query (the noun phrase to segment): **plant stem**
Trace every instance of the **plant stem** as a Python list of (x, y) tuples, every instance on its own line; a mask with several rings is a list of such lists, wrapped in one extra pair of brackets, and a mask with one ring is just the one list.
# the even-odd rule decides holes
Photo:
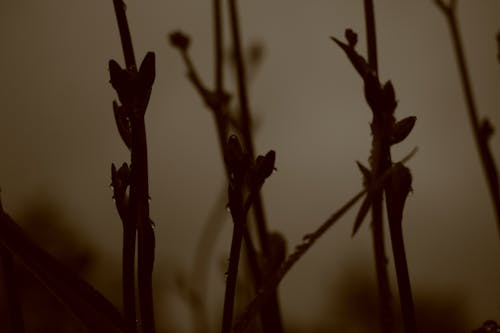
[(113, 0), (114, 7), (119, 30), (119, 32), (127, 69), (134, 70), (136, 69), (136, 63), (132, 43), (129, 29), (125, 12), (126, 6), (123, 0)]
[(135, 261), (136, 239), (136, 228), (132, 224), (132, 226), (123, 227), (122, 261), (122, 282), (124, 313), (124, 317), (127, 327), (134, 332), (136, 331), (137, 320), (136, 315), (135, 292)]
[(19, 298), (18, 289), (19, 291), (18, 284), (16, 280), (16, 275), (14, 261), (12, 255), (6, 247), (0, 244), (0, 259), (2, 263), (4, 282), (4, 289), (6, 294), (8, 318), (10, 319), (11, 327), (13, 333), (24, 333), (25, 329), (22, 309)]
[(229, 333), (231, 329), (233, 317), (236, 285), (239, 261), (241, 246), (245, 225), (245, 213), (243, 209), (243, 201), (242, 188), (239, 186), (231, 191), (231, 184), (230, 187), (229, 196), (231, 213), (233, 220), (233, 231), (227, 275), (224, 303), (222, 325), (221, 333)]
[[(135, 299), (135, 264), (136, 242), (137, 233), (136, 230), (136, 222), (133, 217), (132, 212), (132, 198), (130, 201), (130, 207), (122, 207), (118, 211), (124, 212), (126, 210), (128, 213), (121, 217), (123, 226), (122, 263), (123, 303), (124, 315), (127, 328), (132, 332), (137, 332), (137, 319)], [(114, 7), (126, 66), (128, 70), (137, 70), (135, 57), (131, 38), (125, 11), (126, 5), (122, 0), (113, 0)]]
[[(146, 131), (145, 129), (144, 112), (137, 112), (137, 110), (129, 110), (130, 116), (132, 138), (131, 157), (130, 207), (130, 212), (134, 223), (137, 229), (138, 247), (138, 284), (140, 312), (142, 331), (145, 333), (155, 333), (154, 308), (152, 282), (152, 275), (154, 260), (155, 239), (153, 227), (153, 224), (149, 217), (149, 199), (147, 153)], [(125, 5), (122, 0), (113, 0), (121, 38), (126, 65), (128, 70), (137, 71), (131, 38), (125, 13)]]
[(144, 117), (137, 117), (132, 120), (132, 142), (131, 165), (131, 184), (130, 191), (131, 211), (137, 227), (138, 233), (138, 273), (139, 299), (141, 319), (141, 324), (144, 333), (151, 333), (155, 332), (152, 283), (152, 274), (154, 259), (155, 237), (152, 222), (149, 218), (149, 205), (148, 184), (147, 161), (147, 150)]
[(404, 245), (402, 229), (402, 218), (405, 201), (411, 189), (411, 175), (408, 169), (401, 164), (396, 164), (394, 167), (395, 171), (389, 180), (389, 184), (386, 187), (387, 208), (391, 239), (395, 265), (402, 314), (404, 327), (406, 333), (416, 333), (417, 329), (413, 299), (411, 288)]
[[(255, 159), (255, 155), (251, 132), (252, 126), (247, 93), (246, 78), (246, 74), (244, 64), (239, 26), (239, 19), (236, 4), (236, 0), (229, 0), (230, 18), (232, 34), (232, 38), (234, 49), (235, 60), (237, 75), (238, 91), (241, 113), (241, 127), (244, 146), (252, 159), (253, 161)], [(257, 226), (263, 253), (268, 254), (268, 235), (266, 222), (264, 216), (262, 201), (259, 194), (254, 203)]]
[[(383, 223), (383, 211), (382, 207), (383, 199), (383, 191), (379, 190), (373, 194), (372, 211), (372, 235), (374, 252), (380, 309), (380, 326), (381, 332), (392, 332), (392, 315), (391, 296), (387, 268), (387, 260), (385, 250)], [(383, 137), (381, 131), (384, 126), (383, 121), (380, 116), (374, 113), (372, 124), (372, 129), (373, 139), (372, 144), (371, 167), (373, 176), (376, 180), (390, 165), (390, 145)], [(375, 24), (375, 18), (373, 4), (372, 0), (364, 0), (367, 37), (368, 61), (369, 66), (378, 73)]]
[(491, 135), (483, 126), (491, 126), (486, 119), (481, 122), (479, 118), (474, 99), (463, 48), (456, 16), (456, 1), (452, 1), (449, 5), (445, 5), (442, 1), (436, 0), (436, 3), (445, 15), (449, 25), (457, 62), (461, 76), (462, 86), (466, 101), (468, 115), (472, 128), (475, 141), (480, 157), (487, 182), (492, 202), (494, 206), (498, 232), (500, 237), (500, 196), (498, 174), (495, 161), (491, 152), (488, 141)]
[[(241, 113), (241, 127), (244, 144), (253, 161), (255, 156), (251, 133), (252, 127), (247, 92), (246, 79), (246, 75), (241, 44), (241, 39), (239, 25), (239, 18), (236, 4), (236, 0), (229, 0), (230, 19), (237, 75), (238, 91)], [(281, 333), (283, 329), (277, 290), (262, 311), (262, 322), (264, 332), (271, 333)], [(269, 256), (269, 248), (268, 229), (265, 218), (263, 203), (260, 193), (257, 193), (253, 206), (261, 250), (264, 256)], [(257, 284), (257, 289), (261, 286)]]

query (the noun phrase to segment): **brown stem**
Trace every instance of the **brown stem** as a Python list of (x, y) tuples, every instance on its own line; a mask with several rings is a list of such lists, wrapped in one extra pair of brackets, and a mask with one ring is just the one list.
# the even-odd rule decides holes
[(487, 120), (480, 121), (473, 95), (472, 87), (467, 68), (463, 46), (461, 40), (459, 29), (456, 17), (456, 1), (451, 1), (450, 5), (445, 5), (441, 0), (436, 0), (436, 3), (445, 16), (449, 25), (455, 53), (458, 66), (461, 77), (462, 86), (466, 101), (469, 120), (471, 124), (476, 145), (480, 158), (494, 208), (497, 222), (497, 227), (500, 237), (500, 196), (498, 174), (495, 161), (489, 146), (489, 140), (491, 133), (485, 128), (490, 126)]
[[(383, 223), (383, 192), (380, 190), (373, 195), (372, 210), (372, 234), (379, 299), (380, 323), (381, 332), (392, 332), (392, 315), (391, 296), (387, 268), (387, 260), (385, 251), (385, 247)], [(371, 165), (373, 176), (377, 179), (390, 165), (390, 149), (389, 142), (382, 137), (381, 129), (384, 128), (383, 119), (378, 119), (381, 115), (374, 113), (372, 125), (372, 131), (373, 137), (372, 148)], [(367, 37), (368, 61), (369, 66), (377, 73), (378, 71), (376, 42), (375, 19), (373, 4), (373, 0), (364, 0)]]
[[(251, 133), (252, 126), (247, 91), (247, 82), (241, 43), (238, 12), (236, 4), (236, 0), (229, 0), (230, 19), (236, 67), (238, 87), (238, 92), (241, 114), (241, 128), (244, 144), (253, 161), (255, 156)], [(263, 321), (263, 328), (265, 332), (274, 333), (282, 332), (283, 328), (279, 304), (277, 290), (271, 298), (262, 313)], [(256, 197), (253, 205), (260, 246), (265, 257), (269, 254), (269, 248), (268, 229), (265, 217), (263, 203), (259, 192)]]
[(113, 0), (114, 7), (119, 30), (120, 37), (124, 55), (126, 67), (130, 70), (136, 70), (136, 63), (132, 43), (129, 29), (125, 12), (126, 6), (123, 0)]

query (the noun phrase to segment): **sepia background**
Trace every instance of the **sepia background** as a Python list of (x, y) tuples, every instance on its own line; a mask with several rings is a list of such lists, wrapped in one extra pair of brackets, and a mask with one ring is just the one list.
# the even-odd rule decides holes
[[(34, 235), (44, 234), (49, 244), (74, 238), (78, 240), (65, 243), (70, 247), (80, 244), (93, 254), (93, 266), (87, 277), (108, 296), (120, 302), (112, 287), (116, 287), (121, 247), (121, 223), (113, 205), (109, 165), (128, 161), (128, 152), (115, 127), (111, 104), (117, 96), (109, 83), (108, 59), (124, 64), (112, 1), (9, 1), (0, 2), (0, 152), (0, 182), (3, 207), (21, 224), (35, 226)], [(418, 146), (418, 152), (408, 164), (413, 173), (413, 190), (405, 211), (404, 230), (410, 275), (417, 308), (423, 308), (431, 298), (443, 322), (459, 320), (465, 333), (488, 319), (500, 320), (500, 242), (489, 196), (470, 128), (447, 24), (433, 1), (406, 1), (380, 0), (375, 2), (380, 78), (393, 81), (399, 102), (396, 117), (417, 116), (417, 123), (409, 138), (392, 150), (396, 161)], [(361, 80), (341, 50), (328, 37), (342, 37), (347, 27), (359, 32), (359, 52), (365, 53), (364, 15), (362, 1), (304, 0), (272, 1), (239, 1), (244, 46), (247, 50), (256, 45), (262, 48), (262, 61), (250, 69), (250, 106), (256, 121), (255, 144), (258, 154), (275, 149), (277, 170), (266, 183), (262, 192), (270, 228), (285, 235), (290, 250), (361, 188), (362, 179), (354, 161), (367, 162), (371, 143), (370, 128), (371, 113), (363, 98)], [(202, 227), (217, 206), (225, 220), (214, 251), (207, 259), (210, 269), (207, 292), (210, 320), (216, 328), (221, 318), (225, 268), (232, 224), (219, 199), (225, 188), (225, 181), (213, 118), (188, 80), (180, 55), (167, 42), (168, 33), (180, 29), (192, 37), (191, 56), (205, 83), (213, 86), (213, 65), (211, 1), (152, 0), (144, 1), (128, 0), (127, 13), (138, 62), (149, 51), (155, 51), (157, 72), (146, 119), (150, 173), (151, 218), (156, 222), (157, 242), (156, 274), (158, 317), (179, 332), (191, 332), (189, 305), (180, 291), (188, 279)], [(353, 297), (362, 302), (373, 296), (374, 267), (368, 223), (351, 239), (354, 210), (334, 226), (291, 271), (279, 287), (286, 328), (306, 328), (323, 323), (324, 327), (340, 327), (334, 319), (345, 320), (346, 300)], [(500, 74), (495, 37), (500, 28), (500, 2), (491, 0), (471, 1), (459, 1), (459, 20), (479, 113), (500, 125)], [(64, 231), (56, 237), (46, 225), (34, 222), (37, 211), (58, 217)], [(345, 294), (345, 283), (373, 286)], [(500, 159), (499, 135), (491, 139), (492, 152)], [(229, 93), (235, 93), (230, 66), (226, 69)], [(398, 290), (392, 273), (394, 296)], [(360, 320), (351, 314), (350, 320)]]

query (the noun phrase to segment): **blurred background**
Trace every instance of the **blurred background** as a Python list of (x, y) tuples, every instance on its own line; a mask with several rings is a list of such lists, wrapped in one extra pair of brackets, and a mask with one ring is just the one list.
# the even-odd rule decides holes
[[(112, 1), (1, 1), (0, 6), (0, 85), (0, 184), (4, 209), (55, 255), (62, 255), (101, 291), (119, 305), (121, 224), (112, 200), (109, 165), (128, 161), (129, 155), (117, 132), (110, 103), (117, 97), (109, 82), (108, 59), (124, 62)], [(431, 324), (427, 330), (468, 332), (487, 319), (500, 319), (500, 245), (493, 210), (469, 125), (447, 22), (432, 1), (408, 1), (380, 0), (375, 2), (380, 78), (392, 81), (399, 101), (396, 117), (417, 116), (417, 123), (409, 138), (392, 149), (396, 161), (418, 146), (418, 153), (408, 164), (413, 174), (413, 193), (406, 203), (404, 226), (407, 255), (418, 318)], [(262, 58), (250, 68), (250, 108), (258, 125), (254, 136), (257, 153), (276, 150), (278, 171), (264, 185), (263, 196), (270, 229), (282, 232), (291, 249), (361, 188), (362, 179), (354, 161), (367, 163), (371, 142), (370, 128), (371, 112), (364, 100), (361, 80), (341, 50), (328, 37), (342, 37), (347, 27), (359, 33), (358, 51), (366, 53), (363, 1), (271, 1), (239, 1), (244, 48), (248, 51), (260, 49)], [(219, 212), (225, 220), (212, 253), (206, 257), (210, 271), (207, 281), (208, 318), (215, 330), (220, 325), (226, 264), (232, 227), (228, 213), (224, 211), (225, 178), (213, 119), (188, 79), (180, 55), (167, 42), (168, 33), (180, 29), (192, 37), (191, 56), (205, 84), (213, 87), (213, 65), (211, 1), (127, 1), (127, 13), (137, 60), (141, 60), (147, 51), (155, 51), (157, 72), (146, 119), (150, 173), (151, 218), (156, 222), (157, 254), (155, 273), (157, 316), (163, 331), (193, 332), (191, 312), (184, 290), (189, 278), (197, 245), (208, 217)], [(290, 272), (279, 287), (285, 327), (289, 331), (365, 331), (376, 324), (371, 303), (375, 293), (374, 270), (370, 231), (367, 222), (353, 239), (351, 235), (355, 209), (334, 226)], [(500, 28), (500, 2), (491, 0), (458, 2), (458, 16), (478, 110), (495, 125), (500, 123), (500, 71), (495, 37)], [(492, 152), (500, 159), (499, 135), (491, 139)], [(398, 294), (393, 270), (390, 265), (394, 296)], [(227, 66), (228, 86), (234, 81)], [(232, 84), (227, 91), (236, 94)]]

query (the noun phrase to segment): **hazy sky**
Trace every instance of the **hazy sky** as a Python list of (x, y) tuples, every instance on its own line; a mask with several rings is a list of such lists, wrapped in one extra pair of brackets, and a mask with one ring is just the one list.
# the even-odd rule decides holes
[[(111, 199), (110, 164), (128, 161), (128, 152), (120, 139), (114, 123), (111, 104), (116, 95), (108, 81), (107, 61), (112, 58), (124, 63), (111, 0), (47, 1), (2, 1), (0, 5), (0, 69), (2, 84), (0, 91), (0, 183), (4, 207), (15, 219), (27, 206), (42, 197), (62, 209), (69, 225), (81, 231), (104, 255), (119, 256), (121, 225)], [(396, 117), (416, 116), (418, 120), (408, 140), (392, 149), (395, 161), (418, 145), (418, 154), (409, 162), (414, 178), (414, 193), (408, 200), (404, 224), (409, 269), (414, 289), (462, 296), (470, 315), (470, 329), (489, 318), (500, 319), (500, 244), (492, 208), (473, 141), (446, 21), (431, 1), (406, 1), (380, 0), (375, 3), (376, 13), (380, 76), (393, 82), (399, 102)], [(361, 188), (361, 176), (354, 161), (367, 161), (371, 140), (369, 129), (371, 114), (362, 96), (362, 82), (341, 50), (328, 37), (332, 35), (343, 38), (345, 27), (359, 32), (359, 51), (366, 51), (362, 1), (304, 0), (270, 1), (240, 1), (244, 46), (257, 41), (265, 46), (264, 60), (250, 84), (250, 106), (260, 124), (256, 137), (256, 152), (277, 151), (277, 171), (264, 186), (265, 206), (271, 228), (283, 232), (291, 248)], [(205, 82), (212, 86), (211, 1), (130, 1), (126, 4), (136, 56), (140, 61), (148, 50), (156, 52), (157, 74), (146, 119), (149, 145), (151, 215), (156, 224), (159, 266), (175, 263), (164, 271), (188, 270), (202, 225), (223, 187), (224, 177), (213, 119), (186, 78), (181, 56), (166, 43), (166, 35), (179, 28), (192, 36), (191, 54)], [(373, 270), (370, 233), (366, 224), (353, 240), (350, 236), (354, 215), (353, 211), (329, 231), (284, 280), (281, 290), (285, 318), (314, 322), (314, 312), (326, 303), (321, 286), (342, 275), (343, 267), (358, 266)], [(500, 69), (494, 35), (500, 28), (500, 2), (491, 0), (459, 1), (459, 19), (479, 112), (500, 125)], [(226, 257), (231, 229), (229, 219), (222, 233), (214, 259), (214, 266)], [(223, 286), (222, 271), (210, 279), (213, 302), (221, 302)], [(490, 140), (493, 152), (500, 160), (499, 135)]]

